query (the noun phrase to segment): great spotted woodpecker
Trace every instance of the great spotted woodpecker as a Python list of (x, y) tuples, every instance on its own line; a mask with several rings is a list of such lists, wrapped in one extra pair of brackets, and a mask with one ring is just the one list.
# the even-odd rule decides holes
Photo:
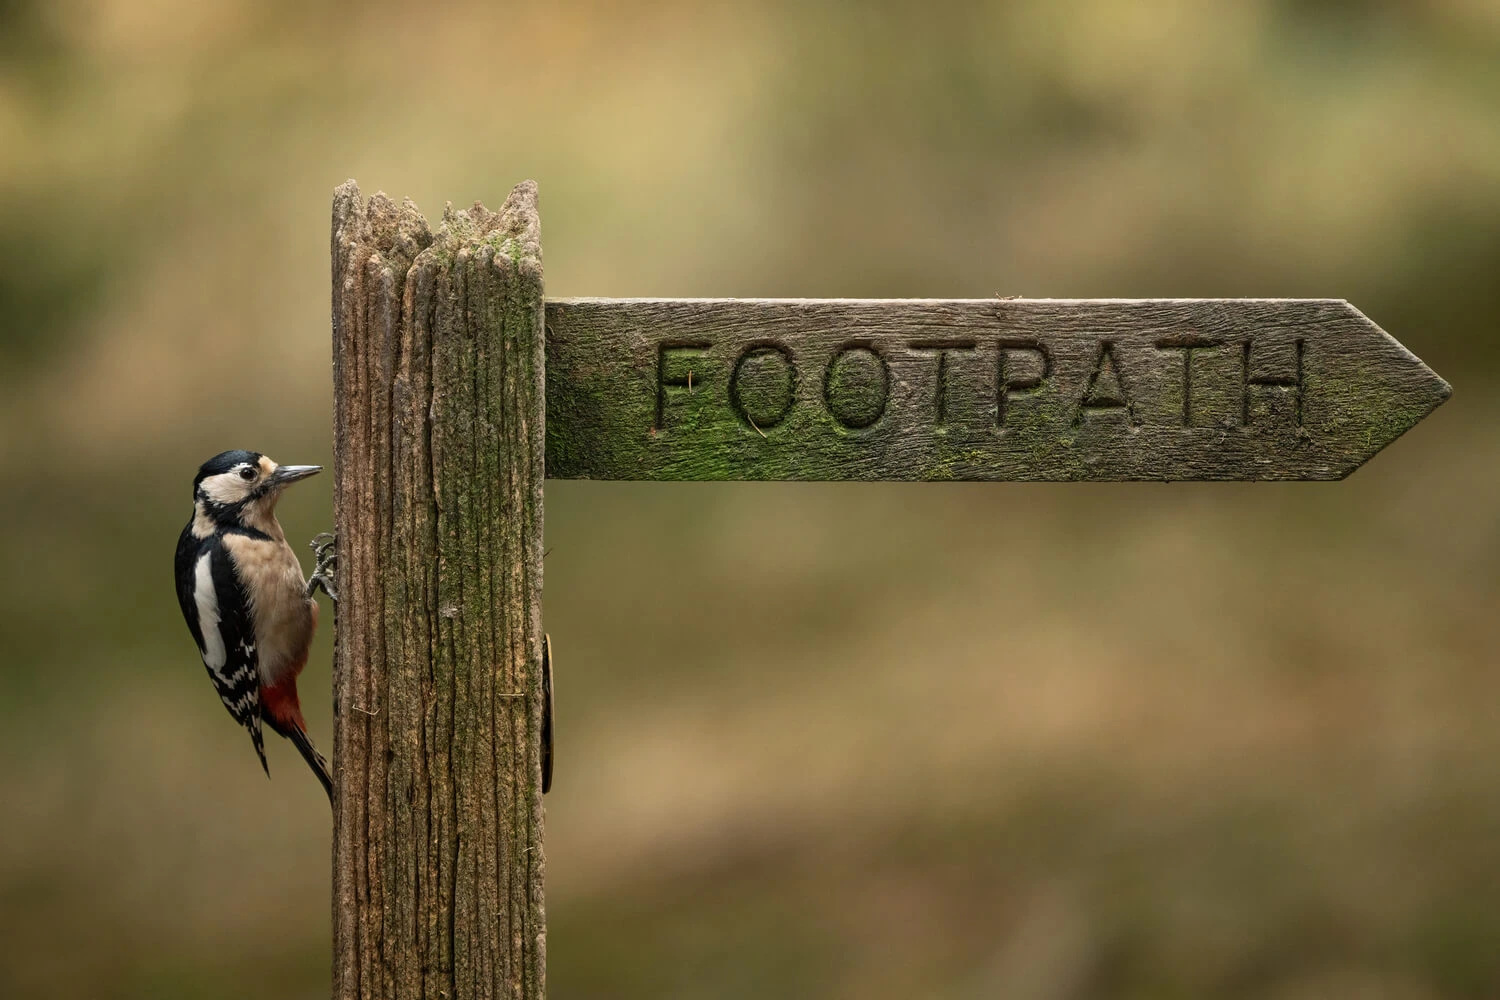
[(225, 451), (202, 464), (193, 483), (194, 513), (178, 540), (175, 567), (180, 606), (209, 675), (232, 718), (248, 730), (263, 767), (269, 776), (262, 735), (262, 722), (295, 745), (333, 800), (329, 765), (308, 738), (295, 683), (305, 665), (318, 619), (318, 605), (311, 595), (320, 584), (334, 597), (325, 572), (332, 559), (332, 544), (319, 547), (320, 564), (309, 583), (274, 514), (277, 502), (285, 486), (320, 472), (320, 466), (281, 466), (256, 451)]

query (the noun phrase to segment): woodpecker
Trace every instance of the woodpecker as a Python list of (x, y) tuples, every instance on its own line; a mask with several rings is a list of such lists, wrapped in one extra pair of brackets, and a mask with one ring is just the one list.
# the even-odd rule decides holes
[(332, 544), (318, 546), (319, 564), (311, 582), (304, 579), (302, 568), (274, 514), (284, 487), (322, 471), (320, 466), (282, 466), (257, 451), (225, 451), (202, 464), (193, 482), (194, 513), (180, 535), (174, 564), (180, 606), (209, 676), (231, 716), (249, 731), (254, 748), (268, 776), (261, 723), (294, 743), (333, 801), (329, 766), (308, 737), (295, 684), (306, 663), (318, 618), (318, 606), (312, 595), (320, 584), (333, 597), (326, 570), (332, 561)]

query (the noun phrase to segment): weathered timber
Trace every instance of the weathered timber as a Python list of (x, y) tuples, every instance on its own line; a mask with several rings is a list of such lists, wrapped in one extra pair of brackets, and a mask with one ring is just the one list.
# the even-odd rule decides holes
[(500, 210), (448, 211), (435, 234), (410, 202), (398, 206), (378, 193), (366, 205), (352, 180), (336, 192), (333, 209), (333, 332), (335, 391), (335, 520), (338, 538), (336, 653), (335, 657), (334, 994), (338, 1000), (402, 1000), (439, 997), (540, 999), (544, 994), (545, 951), (540, 740), (542, 693), (543, 288), (535, 185), (518, 185)]
[(1349, 303), (1339, 300), (773, 300), (563, 299), (547, 302), (547, 475), (554, 478), (697, 480), (1322, 480), (1343, 478), (1448, 398), (1449, 386)]

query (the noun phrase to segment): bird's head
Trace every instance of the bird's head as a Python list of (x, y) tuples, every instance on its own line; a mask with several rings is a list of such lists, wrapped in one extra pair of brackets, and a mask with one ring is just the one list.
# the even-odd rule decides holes
[(233, 450), (216, 455), (201, 466), (194, 481), (195, 521), (221, 526), (241, 525), (265, 530), (264, 525), (274, 520), (274, 509), (281, 492), (287, 485), (320, 472), (322, 467), (313, 465), (301, 466), (280, 465), (265, 455), (253, 451)]

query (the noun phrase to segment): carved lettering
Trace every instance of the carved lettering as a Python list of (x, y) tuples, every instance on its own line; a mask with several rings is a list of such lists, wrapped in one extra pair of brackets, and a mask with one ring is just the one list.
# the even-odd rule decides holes
[(1303, 427), (1303, 418), (1305, 387), (1305, 373), (1304, 369), (1305, 339), (1299, 338), (1294, 341), (1295, 353), (1295, 374), (1291, 376), (1257, 376), (1252, 374), (1252, 342), (1249, 338), (1242, 342), (1242, 426), (1249, 426), (1251, 422), (1251, 391), (1253, 387), (1288, 388), (1293, 390), (1296, 427)]
[(1196, 350), (1217, 348), (1222, 346), (1222, 341), (1204, 338), (1194, 333), (1190, 333), (1183, 336), (1162, 338), (1154, 343), (1157, 350), (1181, 350), (1183, 355), (1182, 398), (1183, 402), (1182, 415), (1182, 427), (1192, 427), (1193, 354)]
[(959, 351), (970, 352), (975, 350), (977, 346), (976, 342), (971, 340), (931, 340), (913, 342), (908, 345), (912, 350), (926, 352), (935, 352), (937, 359), (934, 396), (934, 425), (940, 427), (947, 423), (947, 373), (949, 353)]
[(689, 388), (692, 375), (690, 368), (679, 374), (668, 374), (668, 365), (673, 356), (699, 356), (711, 347), (710, 343), (703, 341), (664, 341), (657, 346), (657, 388), (655, 430), (659, 431), (665, 428), (665, 414), (667, 402), (667, 388), (672, 387)]
[[(1116, 341), (1100, 339), (1080, 390), (1077, 383), (1061, 387), (1064, 393), (1077, 393), (1071, 423), (1075, 429), (1094, 417), (1115, 413), (1129, 428), (1141, 427), (1143, 419), (1189, 429), (1209, 420), (1204, 411), (1213, 399), (1221, 399), (1234, 412), (1233, 354), (1218, 368), (1196, 364), (1199, 381), (1211, 370), (1216, 375), (1200, 385), (1195, 382), (1195, 362), (1204, 352), (1239, 346), (1240, 424), (1247, 427), (1265, 411), (1257, 406), (1258, 394), (1280, 389), (1293, 409), (1296, 426), (1304, 425), (1305, 340), (1291, 341), (1295, 370), (1287, 372), (1287, 361), (1268, 361), (1249, 339), (1227, 342), (1190, 331), (1148, 341), (1158, 352), (1181, 352), (1180, 424), (1171, 417), (1177, 399), (1139, 400)], [(740, 422), (763, 433), (785, 422), (795, 409), (801, 375), (793, 346), (778, 340), (757, 340), (742, 347), (729, 369), (727, 401)], [(834, 349), (823, 375), (823, 405), (840, 427), (854, 432), (874, 426), (889, 410), (893, 376), (884, 350), (873, 340), (849, 340)], [(1057, 379), (1053, 348), (1039, 338), (995, 339), (995, 428), (1005, 434), (1015, 402), (1038, 394)], [(969, 375), (952, 370), (958, 356), (987, 349), (987, 345), (971, 339), (915, 339), (905, 342), (903, 349), (931, 354), (934, 358), (931, 411), (914, 410), (915, 399), (904, 395), (901, 410), (904, 419), (944, 434), (953, 413), (953, 391)], [(655, 431), (666, 429), (668, 412), (682, 389), (691, 392), (704, 376), (692, 363), (714, 347), (711, 341), (668, 340), (657, 345)], [(1145, 384), (1172, 390), (1154, 378)]]
[[(998, 357), (997, 361), (996, 402), (997, 426), (1003, 429), (1006, 423), (1010, 400), (1014, 397), (1031, 395), (1040, 390), (1052, 374), (1052, 354), (1042, 341), (1031, 339), (1002, 339), (997, 341)], [(1037, 357), (1038, 373), (1030, 377), (1016, 377), (1012, 371), (1012, 354), (1032, 354)]]
[(851, 341), (839, 347), (830, 360), (824, 378), (824, 400), (830, 414), (844, 429), (861, 430), (873, 426), (884, 414), (889, 400), (891, 376), (886, 360), (870, 341)]
[(759, 432), (778, 426), (791, 411), (795, 402), (797, 374), (791, 350), (782, 344), (774, 342), (760, 342), (748, 346), (735, 361), (729, 380), (729, 398), (731, 407), (740, 419)]
[(1112, 410), (1123, 410), (1128, 424), (1133, 427), (1138, 425), (1134, 401), (1130, 393), (1127, 381), (1115, 355), (1113, 342), (1102, 340), (1073, 421), (1075, 427), (1081, 425), (1085, 415)]

